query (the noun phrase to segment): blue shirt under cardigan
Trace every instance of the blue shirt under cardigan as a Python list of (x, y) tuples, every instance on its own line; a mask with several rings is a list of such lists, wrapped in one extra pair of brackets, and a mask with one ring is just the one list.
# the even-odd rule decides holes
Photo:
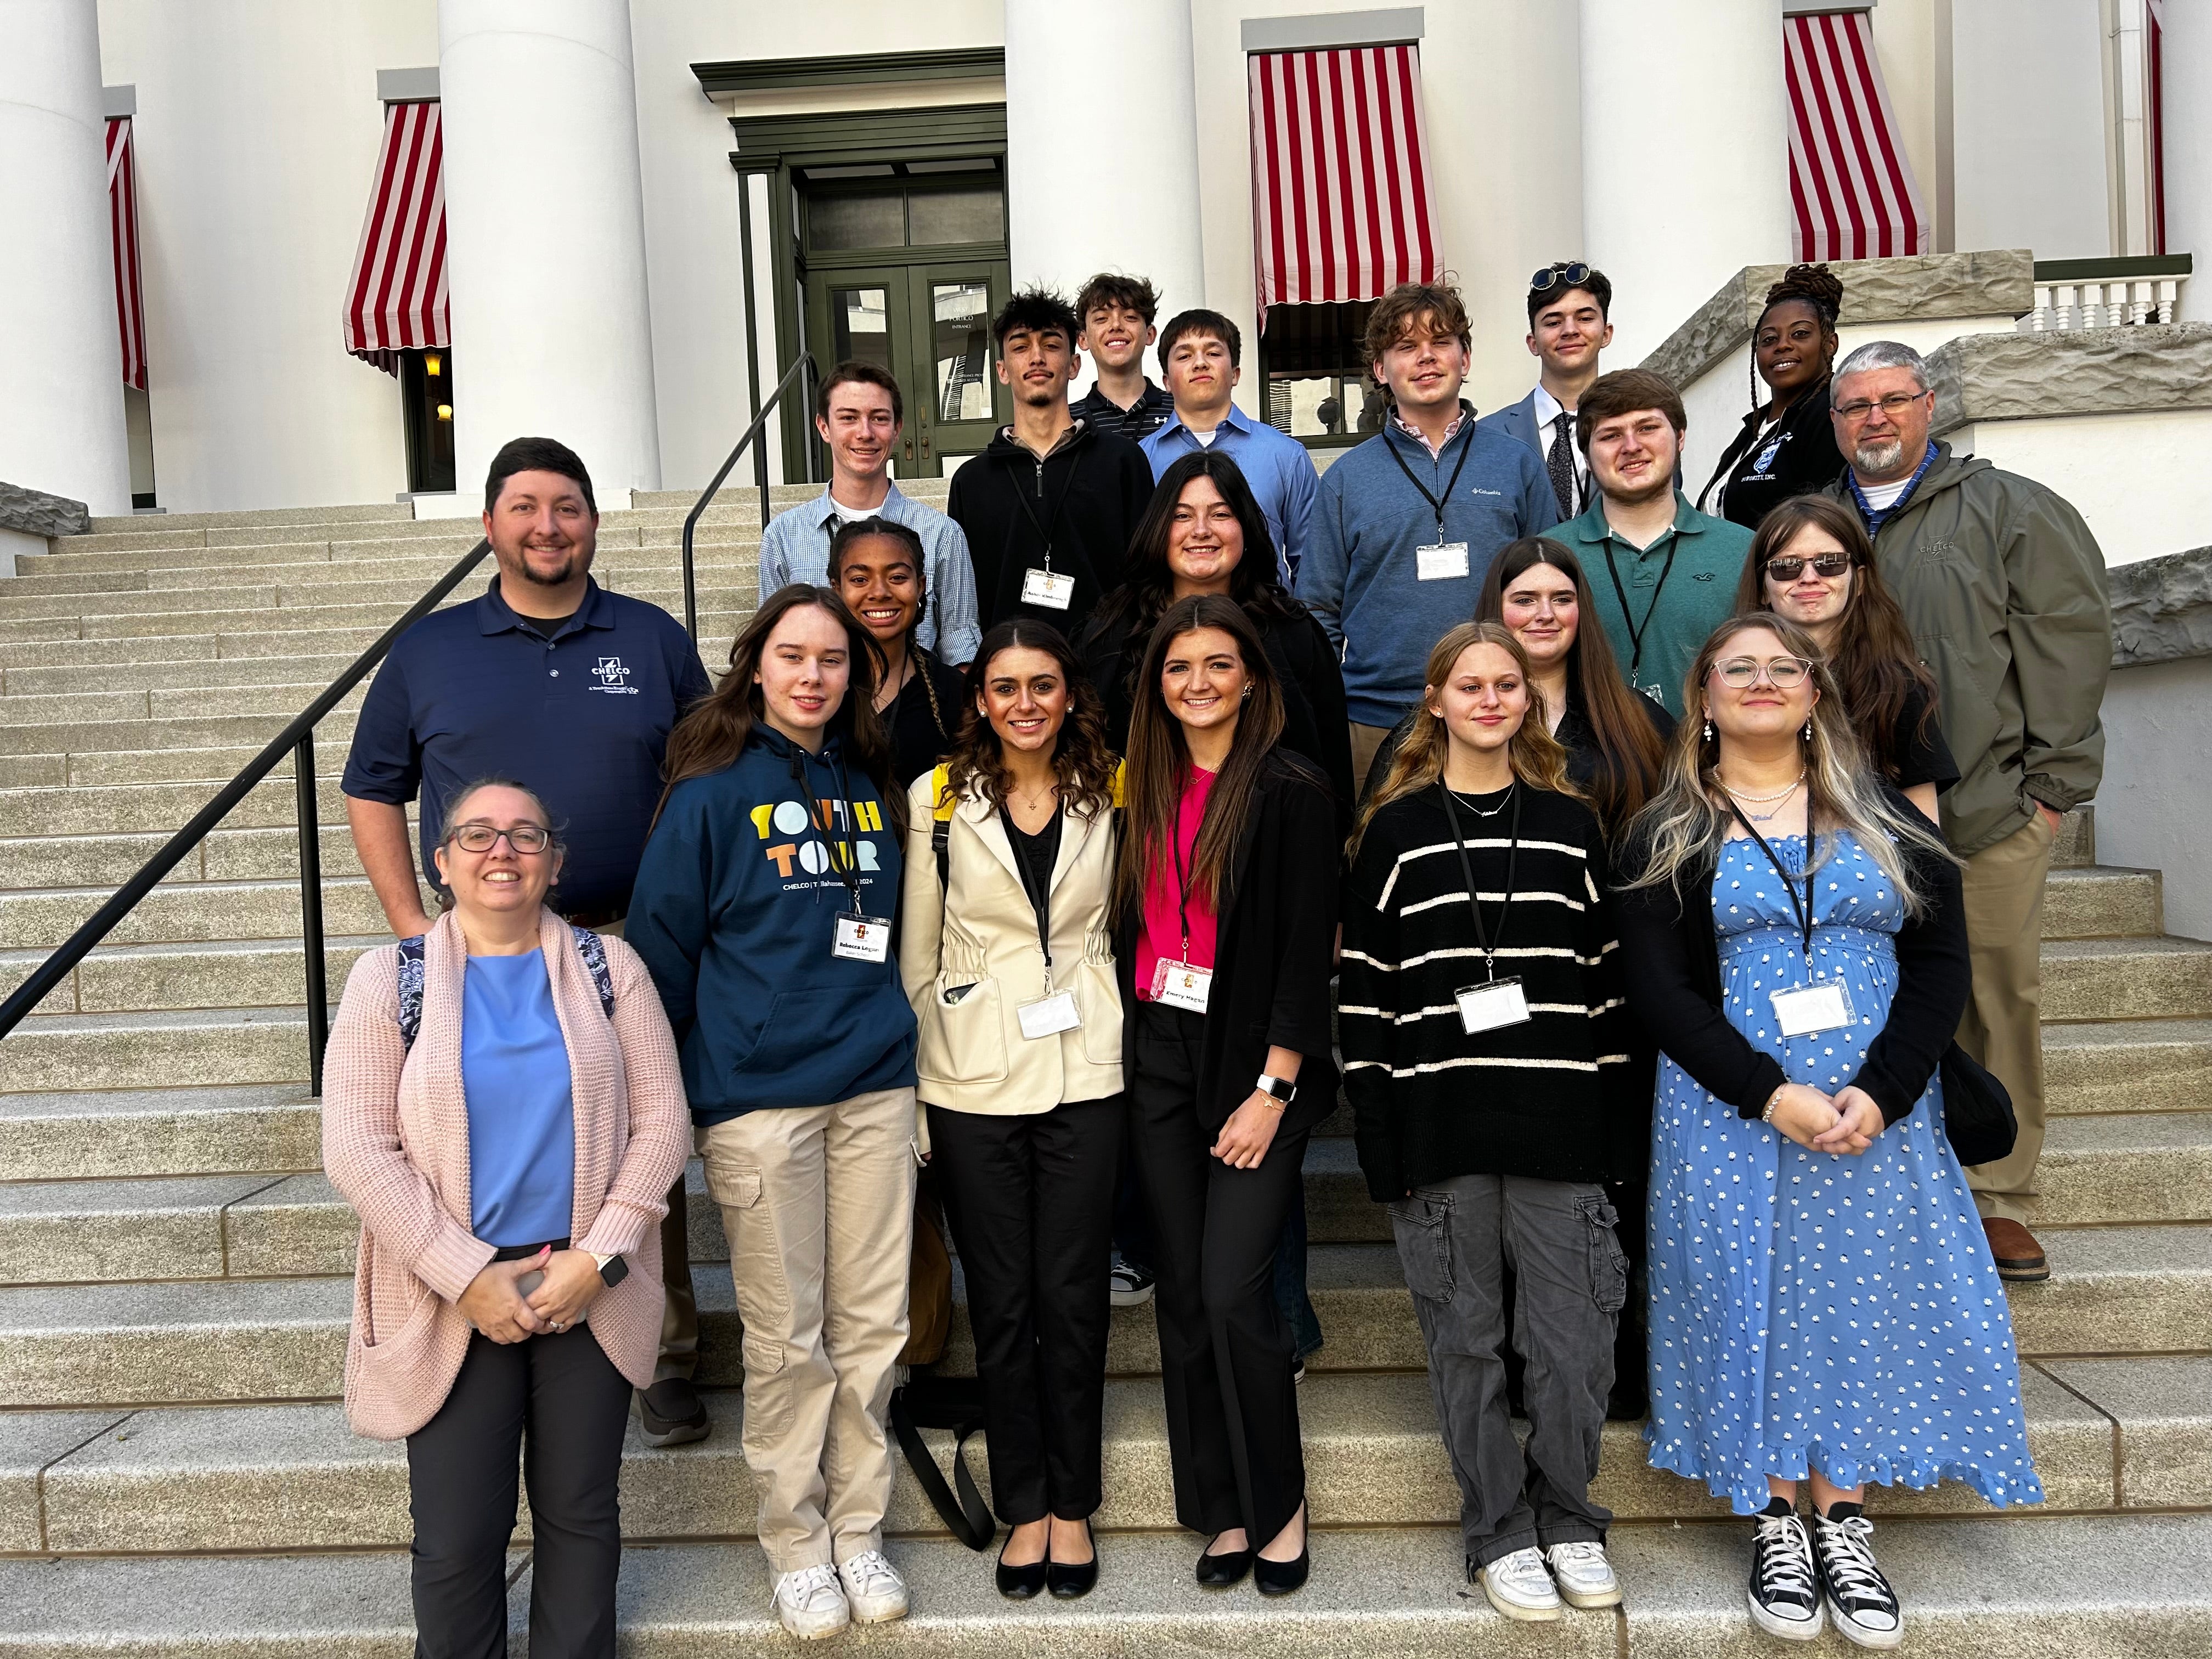
[(574, 1150), (572, 1072), (541, 949), (514, 956), (471, 956), (466, 962), (460, 1067), (468, 1120), (472, 1234), (499, 1249), (538, 1244), (570, 1237), (574, 1208)]
[(1215, 429), (1210, 444), (1203, 445), (1180, 417), (1172, 418), (1139, 441), (1157, 481), (1176, 459), (1205, 448), (1235, 461), (1259, 504), (1275, 545), (1279, 580), (1290, 587), (1304, 556), (1319, 483), (1311, 457), (1305, 447), (1272, 425), (1255, 421), (1231, 404)]
[[(1419, 702), (1429, 652), (1447, 630), (1473, 617), (1480, 587), (1496, 553), (1513, 540), (1547, 531), (1558, 522), (1558, 507), (1546, 472), (1526, 445), (1477, 426), (1471, 406), (1462, 405), (1467, 418), (1439, 454), (1388, 428), (1340, 456), (1322, 476), (1311, 539), (1295, 589), (1341, 650), (1348, 718), (1356, 724), (1390, 727)], [(1437, 540), (1436, 511), (1393, 458), (1393, 452), (1433, 495), (1441, 496), (1469, 445), (1474, 447), (1444, 507), (1443, 539), (1468, 544), (1468, 575), (1426, 581), (1418, 580), (1415, 549)]]

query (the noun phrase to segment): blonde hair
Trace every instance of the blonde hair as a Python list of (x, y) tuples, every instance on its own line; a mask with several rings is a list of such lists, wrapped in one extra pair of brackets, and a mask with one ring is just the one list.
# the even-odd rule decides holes
[(1387, 772), (1361, 808), (1347, 850), (1354, 859), (1368, 827), (1383, 807), (1436, 785), (1443, 775), (1449, 741), (1443, 719), (1429, 708), (1429, 702), (1441, 692), (1462, 653), (1476, 645), (1492, 645), (1506, 652), (1514, 660), (1528, 695), (1528, 713), (1509, 742), (1508, 757), (1515, 777), (1532, 787), (1580, 798), (1581, 793), (1566, 774), (1566, 751), (1547, 726), (1542, 695), (1534, 688), (1528, 659), (1518, 638), (1500, 622), (1462, 623), (1445, 634), (1433, 648), (1425, 670), (1422, 705), (1411, 728), (1392, 755)]
[(1808, 663), (1816, 691), (1804, 745), (1805, 779), (1808, 787), (1808, 874), (1833, 854), (1839, 835), (1850, 833), (1899, 893), (1909, 917), (1924, 915), (1927, 899), (1913, 883), (1900, 846), (1955, 860), (1939, 835), (1917, 811), (1893, 805), (1855, 732), (1832, 670), (1811, 636), (1796, 623), (1769, 611), (1737, 614), (1711, 634), (1685, 679), (1683, 719), (1676, 728), (1661, 787), (1632, 823), (1632, 841), (1645, 848), (1644, 865), (1626, 889), (1668, 884), (1680, 892), (1683, 869), (1717, 856), (1733, 816), (1717, 799), (1720, 738), (1706, 735), (1705, 687), (1725, 647), (1743, 633), (1758, 629), (1772, 635), (1788, 653)]

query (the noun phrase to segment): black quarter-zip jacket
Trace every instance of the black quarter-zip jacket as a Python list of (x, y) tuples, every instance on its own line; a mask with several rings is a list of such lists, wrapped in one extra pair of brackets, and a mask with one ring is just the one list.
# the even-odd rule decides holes
[[(985, 451), (969, 459), (953, 475), (946, 509), (965, 534), (973, 566), (981, 623), (984, 629), (1018, 614), (1049, 621), (1072, 641), (1102, 594), (1121, 584), (1128, 542), (1153, 490), (1151, 466), (1138, 444), (1095, 429), (1079, 418), (1049, 453), (1041, 459), (1002, 428)], [(1025, 571), (1044, 568), (1048, 547), (1051, 570), (1076, 579), (1071, 605), (1065, 611), (1021, 603)]]

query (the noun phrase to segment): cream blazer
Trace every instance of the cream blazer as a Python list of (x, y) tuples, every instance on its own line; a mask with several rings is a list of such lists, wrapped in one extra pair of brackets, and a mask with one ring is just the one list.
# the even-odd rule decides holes
[[(933, 774), (925, 773), (911, 787), (900, 949), (902, 980), (918, 1020), (917, 1091), (921, 1102), (955, 1110), (995, 1115), (1038, 1114), (1065, 1102), (1103, 1098), (1122, 1090), (1122, 1018), (1109, 915), (1116, 839), (1110, 810), (1091, 818), (1067, 809), (1050, 889), (1050, 985), (1036, 921), (1011, 842), (996, 807), (970, 793), (956, 803), (949, 825), (949, 880), (941, 892), (932, 840)], [(1025, 1038), (1018, 1020), (1018, 1007), (1062, 989), (1073, 993), (1080, 1028), (1038, 1039)], [(945, 993), (963, 985), (973, 988), (954, 1002)]]

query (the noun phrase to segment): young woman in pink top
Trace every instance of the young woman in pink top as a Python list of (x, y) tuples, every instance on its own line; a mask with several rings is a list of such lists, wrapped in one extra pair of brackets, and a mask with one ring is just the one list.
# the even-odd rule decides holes
[(1211, 1540), (1196, 1569), (1200, 1583), (1226, 1589), (1251, 1571), (1263, 1594), (1283, 1595), (1303, 1585), (1309, 1568), (1292, 1340), (1273, 1293), (1273, 1261), (1312, 1127), (1334, 1106), (1329, 994), (1340, 872), (1335, 805), (1319, 771), (1279, 745), (1284, 720), (1281, 686), (1245, 611), (1229, 597), (1202, 594), (1174, 602), (1151, 633), (1132, 720), (1116, 893), (1125, 1009), (1125, 1065), (1134, 1156), (1158, 1231), (1157, 1312), (1179, 1521)]

